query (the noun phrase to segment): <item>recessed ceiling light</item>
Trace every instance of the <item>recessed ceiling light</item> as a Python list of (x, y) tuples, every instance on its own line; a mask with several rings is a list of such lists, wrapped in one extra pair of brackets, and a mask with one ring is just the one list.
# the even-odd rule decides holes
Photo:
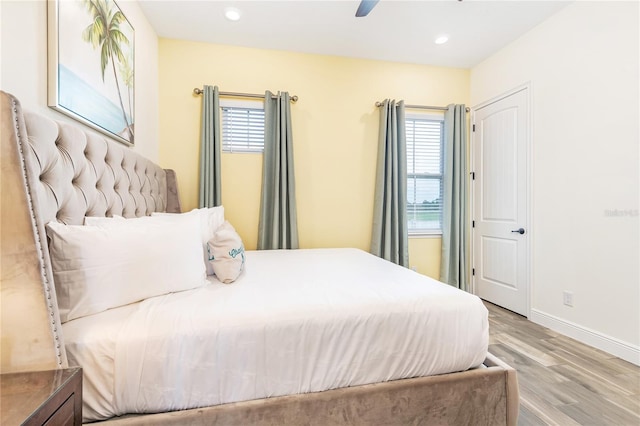
[(231, 7), (229, 7), (225, 9), (225, 16), (228, 20), (233, 21), (237, 21), (241, 18), (241, 13), (239, 9)]
[(443, 44), (447, 42), (449, 38), (447, 35), (443, 35), (439, 36), (434, 40), (435, 44)]

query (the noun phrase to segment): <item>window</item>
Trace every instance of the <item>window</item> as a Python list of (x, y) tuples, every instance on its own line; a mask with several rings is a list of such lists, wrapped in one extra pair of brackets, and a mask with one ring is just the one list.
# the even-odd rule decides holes
[(262, 102), (240, 101), (225, 100), (221, 105), (222, 123), (222, 150), (225, 152), (240, 153), (253, 152), (263, 152), (264, 148), (264, 107)]
[(438, 234), (442, 232), (443, 164), (443, 155), (444, 121), (442, 116), (428, 115), (411, 115), (406, 117), (407, 167), (407, 203), (408, 229), (410, 234)]

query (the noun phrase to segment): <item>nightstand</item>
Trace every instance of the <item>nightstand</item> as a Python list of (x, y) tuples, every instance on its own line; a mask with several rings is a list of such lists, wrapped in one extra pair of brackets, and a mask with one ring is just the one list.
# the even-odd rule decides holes
[(33, 372), (10, 373), (0, 375), (0, 422), (3, 426), (24, 425), (46, 425), (50, 426), (67, 425), (82, 425), (82, 368), (70, 368), (56, 370)]

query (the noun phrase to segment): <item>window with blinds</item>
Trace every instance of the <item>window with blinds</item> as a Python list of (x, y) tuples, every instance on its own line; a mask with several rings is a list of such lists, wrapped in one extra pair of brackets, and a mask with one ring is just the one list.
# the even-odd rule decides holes
[(221, 105), (222, 123), (222, 150), (225, 152), (240, 153), (255, 152), (264, 152), (264, 109), (261, 102), (256, 102), (249, 105)]
[(426, 116), (407, 116), (406, 121), (407, 165), (407, 203), (408, 229), (410, 234), (436, 234), (442, 232), (443, 161), (443, 132), (444, 122), (442, 117)]

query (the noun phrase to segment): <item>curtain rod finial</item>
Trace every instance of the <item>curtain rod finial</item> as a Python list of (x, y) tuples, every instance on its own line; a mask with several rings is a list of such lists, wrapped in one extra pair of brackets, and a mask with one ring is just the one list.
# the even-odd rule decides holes
[(196, 95), (200, 95), (204, 92), (199, 88), (194, 88), (193, 93)]

